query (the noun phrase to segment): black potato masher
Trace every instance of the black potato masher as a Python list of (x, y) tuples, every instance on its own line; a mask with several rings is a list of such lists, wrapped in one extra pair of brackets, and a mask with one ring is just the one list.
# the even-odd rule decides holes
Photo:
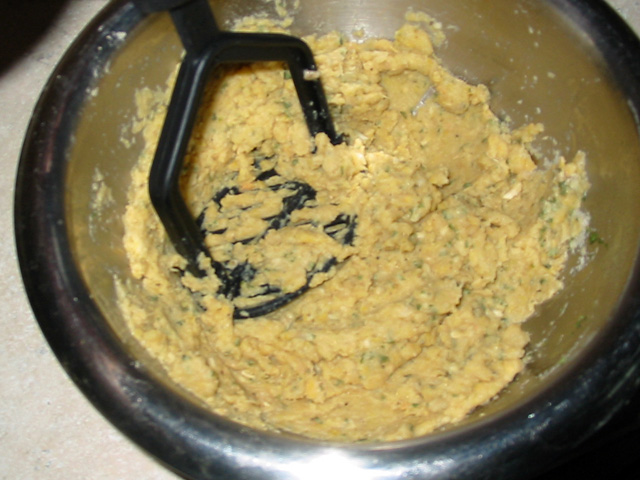
[[(243, 284), (252, 280), (256, 274), (256, 268), (247, 262), (221, 262), (214, 259), (205, 244), (205, 232), (201, 227), (201, 218), (195, 218), (189, 211), (179, 189), (179, 180), (185, 155), (206, 84), (213, 69), (220, 64), (277, 61), (283, 61), (289, 68), (310, 134), (325, 133), (334, 145), (343, 140), (336, 132), (330, 115), (328, 106), (311, 50), (301, 39), (289, 35), (270, 33), (241, 33), (221, 31), (218, 27), (208, 0), (133, 0), (145, 14), (168, 10), (186, 51), (180, 67), (150, 173), (149, 190), (152, 203), (176, 251), (186, 259), (188, 272), (197, 277), (205, 276), (205, 272), (200, 266), (198, 258), (205, 254), (221, 284), (218, 292), (232, 301), (243, 296)], [(251, 318), (266, 314), (287, 304), (308, 290), (313, 277), (319, 273), (329, 271), (338, 261), (333, 257), (306, 272), (306, 283), (298, 290), (285, 292), (277, 285), (263, 284), (258, 294), (252, 292), (249, 306), (245, 295), (241, 306), (235, 306), (234, 319)], [(305, 207), (315, 199), (315, 190), (306, 183), (281, 179), (275, 169), (260, 173), (259, 181), (272, 179), (267, 188), (273, 191), (282, 189), (291, 194), (284, 198), (282, 212), (269, 220), (267, 229), (278, 229), (286, 225), (292, 211)], [(343, 244), (352, 244), (356, 222), (355, 216), (340, 214), (335, 220), (323, 226), (324, 232)], [(211, 196), (218, 205), (222, 197), (240, 193), (236, 190), (227, 188)], [(246, 243), (255, 239), (241, 240)]]

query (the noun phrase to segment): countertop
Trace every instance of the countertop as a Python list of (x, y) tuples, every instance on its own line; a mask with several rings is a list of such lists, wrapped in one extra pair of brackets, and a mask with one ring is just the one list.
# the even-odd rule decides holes
[[(174, 480), (178, 478), (147, 455), (107, 422), (83, 396), (63, 371), (43, 337), (35, 320), (24, 292), (17, 262), (13, 228), (13, 201), (15, 177), (21, 146), (32, 110), (47, 79), (63, 52), (92, 17), (107, 4), (109, 0), (6, 0), (0, 8), (0, 153), (0, 304), (4, 305), (0, 319), (0, 453), (0, 480), (11, 479)], [(640, 0), (609, 0), (610, 4), (640, 33)]]

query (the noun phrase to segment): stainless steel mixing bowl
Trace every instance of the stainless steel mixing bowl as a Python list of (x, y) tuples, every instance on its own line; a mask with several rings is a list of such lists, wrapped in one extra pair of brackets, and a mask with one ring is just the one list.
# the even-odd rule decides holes
[[(292, 29), (296, 35), (338, 29), (348, 33), (363, 26), (374, 35), (390, 36), (401, 24), (408, 7), (425, 12), (442, 22), (448, 40), (437, 51), (447, 66), (468, 81), (486, 83), (492, 92), (494, 110), (517, 125), (527, 121), (543, 121), (549, 140), (542, 139), (537, 146), (551, 156), (556, 150), (571, 156), (579, 148), (587, 152), (589, 175), (593, 185), (585, 203), (602, 243), (591, 247), (595, 254), (586, 268), (566, 276), (566, 289), (544, 305), (525, 326), (532, 336), (527, 369), (494, 401), (476, 411), (463, 423), (422, 438), (400, 442), (353, 445), (327, 443), (255, 431), (216, 416), (175, 385), (130, 337), (115, 301), (113, 276), (129, 277), (122, 241), (122, 218), (131, 168), (141, 148), (141, 138), (131, 138), (131, 146), (120, 141), (135, 113), (134, 92), (141, 87), (161, 88), (182, 52), (167, 14), (144, 17), (130, 1), (116, 0), (103, 11), (72, 46), (52, 76), (35, 111), (22, 154), (17, 181), (15, 217), (18, 252), (26, 288), (41, 328), (70, 376), (109, 420), (162, 462), (189, 478), (303, 479), (326, 478), (492, 478), (528, 478), (571, 451), (605, 422), (639, 384), (640, 346), (640, 280), (637, 273), (640, 232), (640, 145), (637, 113), (640, 109), (640, 42), (604, 2), (579, 0), (349, 0), (301, 1)], [(217, 18), (226, 21), (248, 13), (273, 12), (272, 1), (215, 1)], [(97, 215), (94, 209), (96, 171), (113, 195), (113, 201)]]

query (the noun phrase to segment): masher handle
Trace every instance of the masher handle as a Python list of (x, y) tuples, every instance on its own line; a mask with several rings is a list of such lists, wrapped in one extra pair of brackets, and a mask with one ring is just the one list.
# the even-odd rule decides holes
[(219, 30), (212, 12), (207, 0), (134, 0), (134, 4), (145, 13), (151, 13), (165, 11), (169, 12), (185, 49), (189, 52), (197, 53), (200, 52), (212, 44), (219, 32)]
[(139, 9), (145, 13), (152, 13), (161, 11), (170, 10), (181, 6), (188, 3), (193, 3), (195, 0), (133, 0), (133, 2)]

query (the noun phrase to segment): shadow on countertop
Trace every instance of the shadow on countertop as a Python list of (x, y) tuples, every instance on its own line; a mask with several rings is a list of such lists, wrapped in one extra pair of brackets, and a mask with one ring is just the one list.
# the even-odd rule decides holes
[(0, 76), (4, 73), (11, 65), (27, 52), (47, 31), (62, 11), (69, 0), (0, 0)]

